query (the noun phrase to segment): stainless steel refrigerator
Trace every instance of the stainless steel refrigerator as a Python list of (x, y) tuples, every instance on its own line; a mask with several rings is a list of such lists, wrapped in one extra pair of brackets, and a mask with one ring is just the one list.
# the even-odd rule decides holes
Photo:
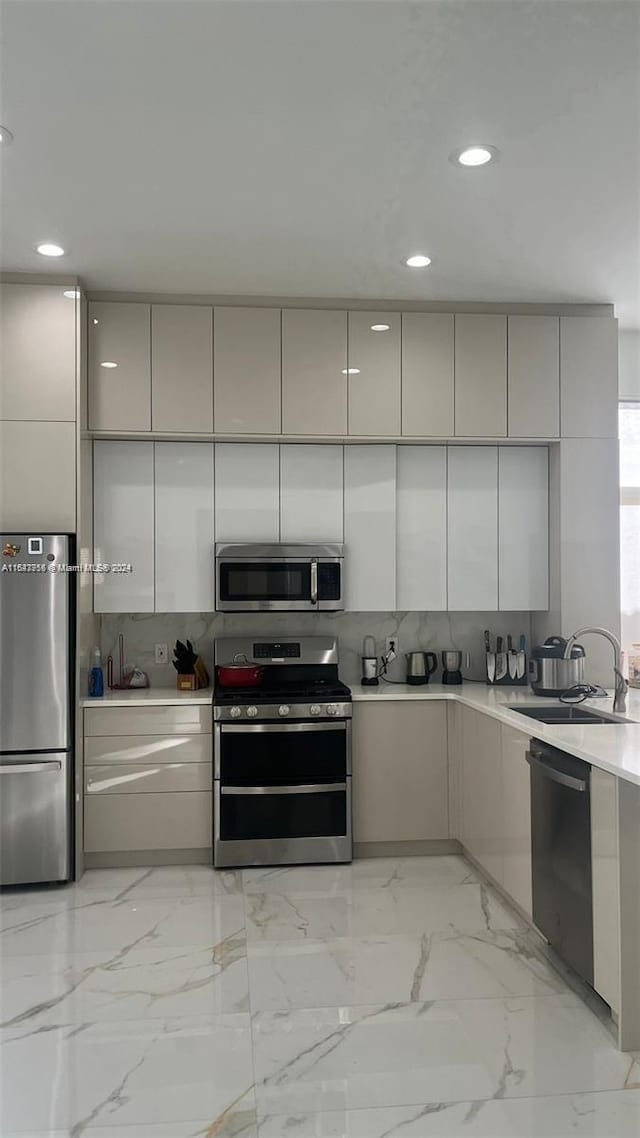
[(71, 563), (72, 539), (65, 535), (0, 534), (0, 885), (63, 881), (72, 877), (73, 667), (74, 604), (75, 588), (74, 575), (60, 568)]

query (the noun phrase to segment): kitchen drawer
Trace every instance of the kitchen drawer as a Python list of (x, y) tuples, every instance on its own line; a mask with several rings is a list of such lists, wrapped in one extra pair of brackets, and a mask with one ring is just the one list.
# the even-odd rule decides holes
[(84, 759), (85, 765), (149, 764), (153, 765), (181, 763), (198, 764), (211, 763), (212, 755), (211, 737), (207, 735), (183, 735), (142, 735), (92, 736), (85, 739)]
[(102, 795), (210, 791), (212, 784), (212, 769), (210, 764), (176, 762), (171, 764), (139, 763), (95, 764), (85, 767), (85, 794)]
[(86, 795), (84, 802), (85, 852), (120, 852), (140, 850), (183, 849), (207, 848), (212, 846), (212, 793), (203, 791), (169, 794), (158, 793)]
[(100, 707), (85, 709), (85, 735), (90, 736), (189, 734), (211, 733), (212, 725), (211, 706), (195, 705), (185, 705), (121, 708)]

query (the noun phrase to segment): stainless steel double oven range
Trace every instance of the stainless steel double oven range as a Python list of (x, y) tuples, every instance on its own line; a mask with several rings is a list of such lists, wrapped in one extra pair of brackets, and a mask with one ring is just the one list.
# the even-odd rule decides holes
[(223, 688), (216, 682), (214, 697), (214, 863), (215, 867), (310, 863), (349, 862), (352, 856), (351, 791), (351, 691), (338, 680), (338, 655), (336, 641), (325, 636), (296, 639), (218, 639), (215, 646), (216, 665), (240, 658), (263, 668), (261, 684), (253, 688)]

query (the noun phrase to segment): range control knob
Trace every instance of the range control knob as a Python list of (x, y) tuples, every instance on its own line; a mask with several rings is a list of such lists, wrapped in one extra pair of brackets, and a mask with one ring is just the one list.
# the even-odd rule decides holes
[(288, 715), (290, 711), (289, 705), (279, 705), (278, 712), (279, 716), (284, 717)]
[(339, 710), (338, 705), (331, 703), (333, 704), (328, 704), (326, 710), (328, 715), (332, 716), (336, 716)]
[(241, 717), (241, 711), (240, 707), (236, 706), (232, 706), (230, 710), (230, 716), (235, 719)]
[(247, 707), (247, 716), (250, 718), (255, 718), (258, 714), (258, 708), (253, 705)]
[(309, 708), (310, 716), (317, 716), (321, 714), (322, 709), (319, 704), (312, 704)]

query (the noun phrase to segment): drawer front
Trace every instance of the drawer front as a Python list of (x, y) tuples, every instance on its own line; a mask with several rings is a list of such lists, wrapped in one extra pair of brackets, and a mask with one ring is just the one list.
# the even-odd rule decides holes
[(177, 763), (169, 765), (118, 763), (119, 764), (92, 765), (85, 768), (85, 794), (97, 795), (210, 791), (212, 784), (212, 771), (210, 763)]
[(212, 755), (212, 738), (208, 735), (118, 735), (116, 736), (90, 736), (85, 739), (84, 760), (86, 766), (120, 764), (150, 764), (154, 766), (178, 763), (211, 763)]
[(84, 813), (85, 852), (120, 852), (140, 850), (183, 849), (211, 848), (212, 843), (212, 792), (193, 792), (189, 793), (165, 794), (160, 793), (85, 795)]
[(207, 705), (172, 705), (164, 706), (121, 708), (85, 708), (85, 736), (134, 735), (191, 734), (212, 733), (212, 716), (211, 707)]

